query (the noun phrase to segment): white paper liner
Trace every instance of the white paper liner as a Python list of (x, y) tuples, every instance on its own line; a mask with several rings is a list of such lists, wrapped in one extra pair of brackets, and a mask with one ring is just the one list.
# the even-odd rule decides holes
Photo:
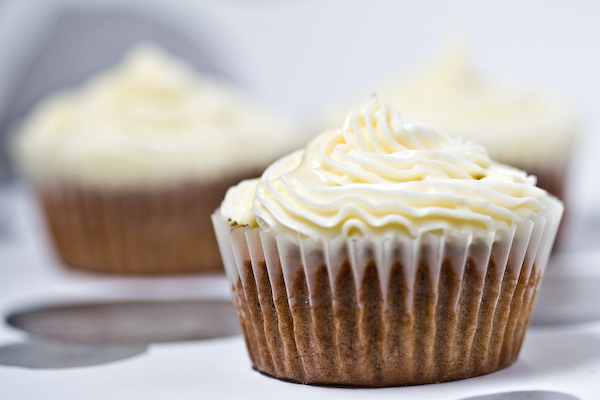
[(315, 384), (382, 386), (429, 383), (477, 376), (504, 368), (516, 360), (529, 319), (540, 278), (546, 266), (563, 209), (559, 201), (549, 197), (544, 211), (508, 228), (476, 236), (468, 232), (424, 232), (416, 238), (394, 235), (316, 240), (299, 235), (237, 225), (217, 212), (212, 217), (219, 245), (254, 368), (262, 372), (282, 379)]

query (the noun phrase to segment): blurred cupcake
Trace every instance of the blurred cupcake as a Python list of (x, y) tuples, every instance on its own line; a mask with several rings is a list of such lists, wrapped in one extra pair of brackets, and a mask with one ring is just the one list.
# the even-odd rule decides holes
[(561, 202), (533, 185), (534, 179), (522, 171), (491, 161), (481, 146), (405, 122), (393, 108), (374, 97), (352, 110), (341, 129), (324, 132), (304, 148), (278, 160), (267, 169), (259, 180), (246, 180), (229, 190), (220, 208), (212, 217), (254, 369), (274, 377), (303, 383), (362, 386), (384, 386), (431, 383), (473, 377), (501, 369), (516, 361), (563, 209)]
[[(456, 42), (447, 46), (442, 54), (433, 64), (399, 80), (373, 86), (380, 97), (402, 111), (402, 115), (411, 121), (433, 127), (440, 131), (475, 140), (489, 150), (491, 158), (524, 170), (537, 177), (537, 185), (564, 200), (565, 180), (578, 125), (575, 113), (567, 102), (551, 94), (527, 88), (507, 78), (489, 78), (481, 75), (473, 68), (465, 43)], [(335, 113), (329, 123), (342, 123), (347, 107)]]
[(289, 150), (294, 139), (289, 122), (253, 105), (219, 82), (196, 74), (181, 61), (170, 57), (160, 49), (151, 45), (143, 45), (133, 49), (116, 69), (101, 74), (79, 89), (54, 95), (40, 104), (23, 124), (14, 143), (17, 162), (38, 193), (58, 255), (69, 266), (89, 270), (122, 273), (175, 273), (223, 269), (209, 216), (219, 204), (228, 187), (242, 179), (257, 176), (272, 161)]

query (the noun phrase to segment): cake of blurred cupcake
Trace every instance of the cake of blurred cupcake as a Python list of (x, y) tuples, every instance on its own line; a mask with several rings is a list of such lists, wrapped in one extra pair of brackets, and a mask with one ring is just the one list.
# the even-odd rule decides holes
[(258, 176), (266, 165), (292, 148), (297, 137), (291, 123), (286, 119), (255, 104), (222, 82), (198, 73), (180, 59), (173, 58), (155, 44), (142, 44), (132, 49), (114, 69), (101, 73), (80, 87), (55, 94), (42, 101), (21, 125), (14, 139), (14, 152), (19, 168), (32, 184), (39, 198), (57, 254), (67, 266), (86, 270), (120, 273), (176, 273), (220, 270), (222, 266), (209, 216), (219, 204), (228, 187), (242, 179)]
[[(565, 182), (572, 151), (578, 130), (578, 120), (572, 106), (564, 99), (553, 93), (528, 87), (512, 78), (504, 76), (486, 76), (474, 67), (466, 42), (453, 41), (448, 43), (435, 61), (400, 78), (374, 85), (368, 90), (375, 91), (383, 99), (399, 109), (408, 120), (433, 127), (437, 130), (458, 136), (473, 139), (488, 149), (492, 159), (514, 166), (536, 176), (538, 185), (561, 199), (565, 198)], [(327, 118), (329, 124), (340, 123), (344, 117), (344, 106)]]
[(324, 132), (305, 147), (274, 162), (259, 179), (247, 180), (231, 188), (212, 218), (252, 363), (256, 370), (281, 379), (303, 383), (358, 386), (388, 386), (433, 383), (479, 376), (504, 368), (516, 361), (563, 210), (562, 202), (535, 186), (535, 178), (520, 170), (491, 160), (486, 150), (473, 141), (454, 137), (408, 121), (389, 105), (374, 96), (353, 108), (341, 126)]

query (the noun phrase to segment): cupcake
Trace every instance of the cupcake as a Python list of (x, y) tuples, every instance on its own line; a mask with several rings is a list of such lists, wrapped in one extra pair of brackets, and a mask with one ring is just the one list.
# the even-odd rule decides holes
[(220, 82), (197, 74), (180, 60), (173, 59), (156, 46), (143, 45), (133, 49), (115, 69), (102, 73), (78, 89), (53, 95), (38, 106), (21, 126), (15, 140), (15, 155), (21, 170), (33, 185), (41, 203), (58, 256), (69, 266), (87, 270), (121, 273), (178, 273), (223, 269), (210, 218), (211, 213), (218, 207), (227, 189), (240, 180), (259, 176), (267, 165), (293, 148), (294, 135), (287, 121), (251, 103)]
[(490, 160), (485, 149), (472, 141), (455, 138), (418, 125), (405, 122), (391, 106), (374, 97), (352, 109), (341, 129), (327, 131), (313, 139), (304, 150), (294, 152), (270, 165), (259, 179), (247, 180), (231, 188), (212, 218), (253, 368), (263, 373), (284, 380), (312, 384), (363, 386), (387, 386), (421, 384), (461, 379), (494, 372), (513, 363), (517, 358), (563, 209), (561, 202), (533, 184), (536, 179), (519, 170)]
[[(537, 177), (539, 187), (564, 200), (565, 180), (578, 126), (577, 119), (573, 110), (567, 102), (553, 94), (527, 87), (507, 77), (490, 77), (480, 74), (474, 67), (464, 43), (456, 42), (448, 45), (434, 63), (400, 79), (374, 86), (381, 97), (401, 111), (403, 116), (411, 121), (433, 127), (440, 131), (475, 140), (486, 148), (493, 159), (524, 170)], [(336, 123), (341, 123), (345, 116), (345, 108), (333, 114)]]

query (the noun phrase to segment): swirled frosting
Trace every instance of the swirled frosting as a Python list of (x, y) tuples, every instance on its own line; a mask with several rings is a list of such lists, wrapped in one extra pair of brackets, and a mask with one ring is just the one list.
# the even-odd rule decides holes
[(508, 226), (544, 208), (543, 200), (548, 194), (535, 186), (535, 179), (524, 172), (492, 161), (484, 148), (469, 140), (453, 138), (424, 127), (407, 122), (389, 105), (374, 96), (353, 109), (347, 117), (341, 129), (327, 131), (310, 142), (307, 147), (282, 158), (268, 168), (259, 180), (246, 181), (230, 189), (221, 207), (222, 214), (241, 224), (268, 226), (275, 229), (285, 228), (312, 237), (377, 233), (402, 230), (414, 236), (423, 231), (457, 229), (488, 231)]
[(55, 94), (40, 105), (24, 123), (16, 142), (17, 156), (28, 175), (43, 181), (57, 178), (100, 187), (142, 187), (190, 181), (207, 180), (230, 173), (263, 168), (275, 159), (293, 148), (295, 139), (290, 124), (285, 120), (251, 103), (220, 82), (197, 74), (181, 61), (170, 57), (157, 46), (143, 45), (133, 49), (119, 66), (98, 76), (77, 90)]

